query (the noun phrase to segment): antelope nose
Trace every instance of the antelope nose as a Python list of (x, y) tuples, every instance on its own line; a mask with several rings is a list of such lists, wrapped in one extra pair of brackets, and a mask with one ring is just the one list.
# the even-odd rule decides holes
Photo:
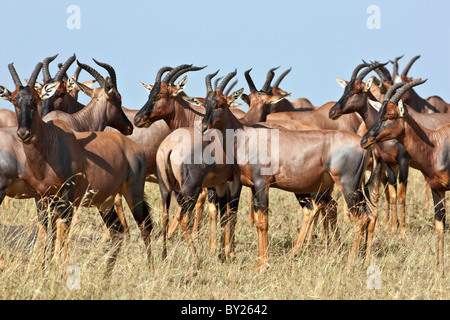
[(29, 143), (31, 140), (32, 136), (31, 132), (27, 129), (21, 128), (19, 128), (17, 132), (17, 135), (20, 140), (25, 143)]

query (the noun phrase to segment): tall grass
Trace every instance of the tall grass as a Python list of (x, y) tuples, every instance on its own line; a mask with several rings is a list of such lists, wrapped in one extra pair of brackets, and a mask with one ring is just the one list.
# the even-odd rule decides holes
[[(111, 278), (103, 278), (110, 243), (99, 243), (102, 236), (102, 221), (96, 210), (84, 208), (80, 210), (78, 222), (71, 228), (67, 266), (49, 265), (44, 269), (40, 268), (39, 251), (35, 246), (37, 220), (34, 202), (30, 200), (12, 200), (8, 206), (2, 205), (0, 211), (0, 299), (355, 299), (450, 299), (450, 283), (447, 276), (442, 279), (436, 271), (436, 241), (433, 226), (433, 204), (425, 202), (425, 184), (420, 172), (412, 171), (409, 179), (407, 199), (407, 235), (403, 238), (398, 234), (390, 235), (384, 223), (384, 197), (380, 202), (378, 226), (375, 234), (371, 264), (379, 270), (379, 286), (376, 290), (367, 283), (372, 275), (363, 264), (363, 250), (351, 271), (346, 271), (347, 258), (354, 231), (352, 224), (344, 221), (342, 211), (342, 199), (335, 190), (335, 195), (340, 205), (339, 210), (340, 246), (323, 248), (319, 227), (310, 246), (299, 256), (292, 258), (288, 254), (297, 236), (302, 219), (302, 213), (293, 195), (276, 189), (270, 189), (269, 249), (270, 253), (270, 268), (262, 273), (255, 273), (257, 253), (256, 228), (248, 226), (248, 191), (245, 187), (241, 200), (236, 231), (236, 257), (231, 261), (219, 262), (217, 255), (209, 256), (209, 234), (208, 219), (206, 211), (196, 243), (201, 266), (196, 269), (181, 233), (177, 232), (169, 242), (168, 258), (162, 262), (161, 214), (162, 210), (157, 185), (151, 184), (146, 185), (146, 192), (153, 209), (155, 225), (152, 238), (153, 272), (149, 271), (144, 250), (144, 245), (130, 212), (126, 209), (126, 217), (130, 226), (130, 234), (126, 237)], [(70, 286), (74, 278), (79, 284), (79, 289)], [(68, 271), (76, 269), (80, 276)], [(175, 212), (175, 200), (170, 214)], [(450, 271), (446, 263), (446, 274)], [(445, 258), (449, 255), (446, 249)]]

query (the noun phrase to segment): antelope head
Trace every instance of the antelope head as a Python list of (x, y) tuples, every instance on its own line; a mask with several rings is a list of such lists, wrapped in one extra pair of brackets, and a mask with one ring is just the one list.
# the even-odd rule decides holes
[(101, 88), (90, 88), (86, 85), (75, 81), (80, 90), (91, 98), (91, 102), (99, 105), (98, 109), (106, 110), (107, 125), (115, 128), (125, 135), (131, 135), (133, 132), (133, 125), (123, 111), (122, 107), (121, 96), (117, 88), (117, 80), (114, 68), (108, 64), (93, 59), (94, 62), (108, 71), (109, 76), (105, 78), (93, 68), (77, 61), (78, 66), (85, 70), (94, 77), (94, 78), (99, 84)]
[[(162, 67), (157, 73), (154, 85), (150, 85), (142, 82), (141, 83), (149, 94), (148, 99), (144, 106), (139, 111), (135, 116), (134, 122), (137, 127), (147, 127), (157, 120), (173, 118), (175, 113), (175, 101), (179, 101), (182, 102), (184, 100), (177, 100), (185, 95), (184, 90), (187, 84), (187, 76), (185, 76), (175, 84), (175, 80), (185, 73), (191, 71), (196, 71), (201, 70), (207, 66), (197, 67), (184, 64), (175, 68), (167, 67)], [(162, 80), (161, 81), (162, 75), (166, 72), (168, 72)]]
[[(215, 91), (212, 89), (211, 80), (216, 74), (217, 76), (218, 70), (216, 73), (207, 75), (205, 80), (207, 89), (207, 95), (204, 102), (205, 114), (202, 120), (202, 126), (201, 130), (203, 134), (208, 128), (213, 127), (220, 130), (224, 129), (230, 119), (231, 113), (229, 110), (229, 104), (226, 95), (222, 92), (228, 83), (237, 73), (236, 69), (235, 71), (228, 74), (222, 81)], [(243, 91), (242, 89), (237, 91), (235, 98), (239, 100), (239, 96)]]
[(48, 57), (44, 59), (42, 68), (43, 72), (43, 76), (44, 84), (54, 83), (57, 87), (56, 93), (51, 97), (47, 99), (42, 101), (39, 106), (39, 110), (42, 118), (48, 113), (58, 108), (59, 104), (63, 103), (64, 96), (68, 93), (64, 79), (66, 72), (75, 60), (76, 58), (75, 53), (73, 56), (69, 57), (67, 61), (60, 67), (57, 73), (54, 77), (51, 76), (49, 70), (49, 65), (58, 55), (52, 57)]
[[(383, 81), (390, 81), (390, 79), (385, 72), (389, 73), (384, 66), (388, 63), (381, 64), (378, 62), (374, 62), (370, 64), (364, 62), (356, 67), (353, 72), (349, 82), (338, 78), (336, 78), (339, 85), (344, 88), (344, 93), (335, 105), (329, 110), (329, 118), (336, 119), (342, 115), (358, 111), (359, 109), (364, 103), (367, 93), (371, 91), (374, 81), (379, 85), (379, 81), (372, 77), (364, 84), (363, 79), (374, 69), (380, 76)], [(364, 70), (360, 73), (363, 68)]]
[(374, 124), (362, 138), (361, 141), (361, 147), (367, 149), (371, 147), (376, 143), (392, 139), (401, 139), (405, 132), (405, 121), (407, 121), (408, 116), (408, 112), (406, 107), (400, 99), (404, 93), (413, 87), (423, 83), (427, 80), (416, 79), (408, 83), (395, 83), (388, 91), (383, 102), (371, 101), (370, 102), (375, 108), (379, 110), (379, 114), (377, 119)]
[(17, 135), (20, 141), (26, 144), (29, 144), (35, 141), (35, 135), (33, 132), (33, 124), (41, 119), (38, 112), (38, 104), (43, 101), (52, 97), (58, 89), (58, 84), (54, 83), (48, 83), (44, 85), (40, 93), (35, 89), (35, 83), (43, 64), (40, 61), (36, 66), (26, 86), (23, 86), (17, 73), (12, 63), (8, 65), (8, 68), (12, 77), (16, 87), (14, 91), (10, 92), (6, 87), (0, 85), (0, 98), (11, 102), (14, 106), (18, 121)]
[[(290, 69), (284, 72), (284, 75), (282, 74), (274, 85), (274, 87), (270, 87), (270, 84), (275, 75), (274, 72), (278, 67), (269, 70), (264, 84), (261, 89), (262, 90), (257, 90), (253, 81), (250, 75), (250, 71), (253, 69), (246, 70), (244, 73), (250, 92), (249, 94), (242, 94), (242, 100), (249, 105), (249, 110), (253, 108), (266, 107), (270, 107), (270, 105), (274, 104), (290, 96), (290, 94), (278, 88), (279, 83), (290, 70)], [(269, 113), (270, 109), (265, 112)]]

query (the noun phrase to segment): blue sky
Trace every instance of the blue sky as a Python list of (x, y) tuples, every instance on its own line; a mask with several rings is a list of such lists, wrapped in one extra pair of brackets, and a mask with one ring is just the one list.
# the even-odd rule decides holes
[[(237, 88), (243, 87), (248, 90), (243, 74), (246, 69), (253, 68), (252, 77), (258, 89), (263, 85), (269, 67), (281, 66), (277, 74), (292, 66), (292, 70), (282, 83), (281, 87), (292, 94), (292, 98), (307, 97), (316, 106), (341, 98), (342, 90), (335, 80), (335, 76), (348, 80), (354, 67), (363, 59), (384, 61), (405, 54), (400, 63), (400, 71), (414, 55), (422, 55), (409, 72), (412, 77), (428, 78), (427, 83), (415, 89), (423, 97), (438, 95), (450, 102), (450, 81), (448, 77), (450, 69), (450, 1), (374, 1), (355, 0), (339, 1), (236, 0), (226, 1), (59, 1), (18, 1), (3, 1), (0, 19), (3, 42), (0, 52), (0, 83), (13, 91), (13, 83), (7, 68), (8, 63), (13, 62), (21, 78), (28, 78), (37, 62), (59, 52), (56, 62), (63, 62), (74, 52), (80, 61), (93, 66), (105, 76), (105, 72), (95, 65), (91, 58), (111, 64), (116, 70), (123, 106), (133, 109), (140, 109), (148, 98), (138, 80), (153, 84), (158, 68), (186, 63), (209, 67), (201, 71), (189, 73), (186, 93), (192, 96), (205, 97), (204, 76), (219, 69), (221, 76), (237, 68), (239, 82)], [(71, 4), (80, 7), (80, 29), (67, 29), (66, 22), (70, 15), (66, 10)], [(371, 14), (366, 11), (371, 4), (380, 7), (380, 29), (368, 29), (367, 22)], [(12, 108), (9, 102), (0, 100), (0, 108)], [(82, 81), (91, 79), (87, 72), (80, 75)], [(80, 94), (80, 101), (87, 104), (88, 98)], [(52, 75), (56, 73), (57, 67), (55, 62), (51, 67)], [(76, 69), (75, 65), (69, 69), (69, 75)]]

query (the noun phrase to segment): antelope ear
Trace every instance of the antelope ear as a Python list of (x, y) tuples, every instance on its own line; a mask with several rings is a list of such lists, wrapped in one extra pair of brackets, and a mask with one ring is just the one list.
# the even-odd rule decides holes
[(228, 101), (227, 101), (229, 105), (230, 105), (237, 100), (241, 98), (244, 91), (244, 88), (241, 88), (241, 89), (234, 91), (229, 97)]
[(194, 97), (183, 96), (182, 98), (187, 102), (193, 105), (198, 106), (202, 106), (202, 104), (199, 100)]
[(150, 93), (153, 87), (153, 85), (147, 84), (141, 81), (139, 81), (144, 88), (148, 93)]
[(269, 102), (270, 104), (274, 104), (284, 99), (286, 99), (290, 97), (291, 95), (290, 93), (286, 93), (286, 94), (279, 96), (273, 96), (271, 97)]
[(402, 80), (400, 76), (398, 74), (394, 79), (393, 84), (400, 83), (402, 82)]
[(369, 99), (369, 102), (373, 108), (375, 108), (377, 111), (378, 112), (380, 111), (382, 104), (381, 102), (380, 104), (380, 102)]
[(0, 97), (1, 99), (10, 101), (11, 99), (11, 94), (9, 90), (5, 87), (1, 85), (0, 86)]
[[(42, 90), (43, 86), (44, 85), (36, 81), (35, 84), (34, 89), (38, 92), (40, 92)], [(24, 80), (27, 85), (29, 80), (29, 79), (25, 78)]]
[(105, 92), (109, 95), (112, 91), (114, 88), (114, 86), (110, 77), (109, 76), (105, 78), (104, 88)]
[(90, 88), (86, 85), (82, 83), (80, 83), (74, 79), (75, 84), (76, 84), (81, 91), (88, 96), (92, 98), (93, 96), (93, 92), (94, 90)]
[(400, 115), (399, 113), (400, 117), (405, 117), (408, 113), (406, 107), (404, 105), (402, 100), (399, 100), (398, 104)]
[(364, 89), (365, 92), (369, 92), (371, 88), (374, 78), (372, 77), (371, 77), (366, 81)]
[(44, 100), (49, 98), (53, 96), (57, 90), (60, 84), (60, 82), (58, 81), (56, 81), (52, 83), (45, 84), (40, 92), (40, 96), (41, 100)]
[(184, 76), (184, 77), (177, 82), (176, 86), (176, 90), (174, 94), (174, 96), (178, 95), (179, 93), (183, 92), (187, 84), (187, 75)]
[(337, 77), (335, 77), (336, 80), (341, 87), (344, 88), (347, 86), (349, 82), (346, 81)]
[(76, 80), (74, 76), (73, 76), (69, 78), (66, 83), (66, 91), (69, 92), (70, 92), (75, 88), (76, 84), (75, 82)]

